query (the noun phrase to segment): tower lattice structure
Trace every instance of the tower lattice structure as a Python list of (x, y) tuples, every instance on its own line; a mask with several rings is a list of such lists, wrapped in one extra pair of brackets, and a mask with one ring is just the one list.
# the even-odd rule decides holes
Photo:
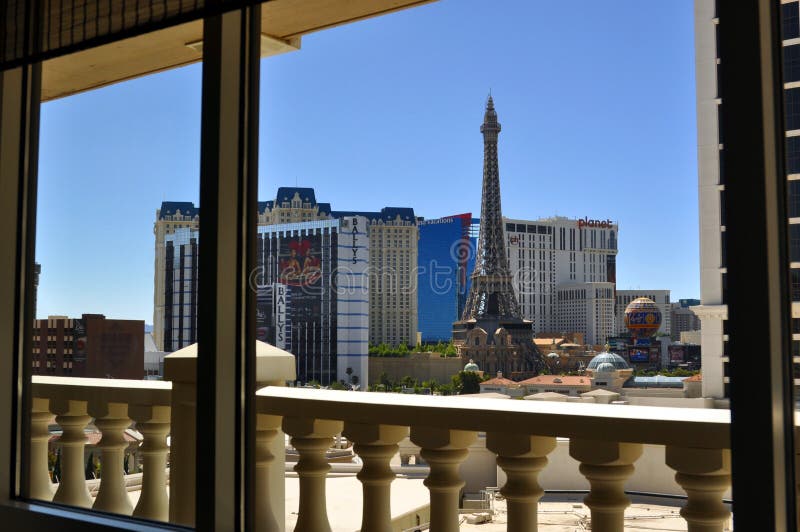
[(505, 246), (501, 205), (498, 158), (498, 138), (501, 128), (494, 106), (493, 99), (489, 95), (484, 116), (484, 121), (480, 129), (484, 139), (484, 155), (480, 228), (474, 271), (471, 276), (471, 288), (462, 315), (462, 320), (489, 318), (500, 319), (512, 319), (520, 317), (519, 307), (513, 287)]
[(480, 229), (474, 269), (471, 275), (471, 285), (469, 294), (460, 320), (453, 324), (453, 340), (463, 361), (476, 364), (490, 374), (502, 372), (513, 378), (525, 378), (537, 374), (545, 365), (533, 341), (532, 322), (522, 319), (512, 281), (506, 249), (501, 205), (498, 160), (498, 137), (501, 129), (491, 96), (489, 96), (481, 129), (484, 140), (484, 161), (482, 183), (482, 199)]

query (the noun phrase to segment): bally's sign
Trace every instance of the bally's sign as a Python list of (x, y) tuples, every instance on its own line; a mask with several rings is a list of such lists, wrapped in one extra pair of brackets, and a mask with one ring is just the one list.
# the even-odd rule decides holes
[(587, 227), (600, 228), (609, 228), (613, 227), (613, 221), (609, 219), (604, 220), (588, 219), (588, 216), (583, 219), (578, 219), (577, 224), (579, 228)]
[(358, 218), (352, 218), (352, 232), (351, 230), (352, 238), (352, 244), (351, 248), (352, 254), (352, 263), (357, 265), (358, 239)]
[(286, 319), (286, 311), (287, 285), (280, 283), (274, 283), (274, 290), (275, 312), (276, 333), (275, 336), (276, 340), (275, 343), (277, 348), (286, 349), (287, 340)]

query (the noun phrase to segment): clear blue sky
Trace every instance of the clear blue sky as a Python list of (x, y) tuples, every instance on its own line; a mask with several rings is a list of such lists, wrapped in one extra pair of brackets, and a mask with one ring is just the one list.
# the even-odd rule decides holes
[[(672, 289), (673, 299), (699, 296), (696, 138), (692, 1), (688, 0), (540, 1), (444, 0), (430, 5), (305, 36), (300, 51), (262, 61), (260, 199), (272, 199), (278, 186), (310, 186), (335, 209), (376, 210), (384, 206), (412, 206), (420, 216), (435, 217), (469, 211), (479, 214), (483, 142), (479, 130), (487, 92), (491, 89), (503, 129), (500, 138), (500, 171), (504, 215), (511, 217), (584, 216), (619, 220), (618, 288)], [(198, 200), (201, 66), (194, 65), (43, 104), (36, 260), (42, 263), (38, 316), (100, 312), (110, 317), (152, 320), (155, 211), (163, 200)]]

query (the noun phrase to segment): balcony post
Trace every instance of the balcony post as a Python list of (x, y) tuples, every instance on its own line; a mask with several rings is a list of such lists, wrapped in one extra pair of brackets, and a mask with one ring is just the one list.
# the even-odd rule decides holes
[(624, 511), (631, 502), (624, 492), (624, 483), (634, 472), (633, 463), (641, 456), (643, 449), (642, 445), (637, 443), (621, 443), (572, 439), (570, 443), (570, 455), (581, 463), (579, 470), (590, 483), (590, 492), (584, 499), (584, 503), (590, 508), (592, 530), (596, 532), (612, 532), (624, 530)]
[(194, 526), (195, 520), (196, 436), (197, 388), (197, 370), (196, 366), (197, 346), (194, 344), (166, 356), (164, 362), (164, 379), (172, 382), (170, 417), (170, 478), (169, 521), (176, 524)]
[(538, 482), (539, 473), (548, 463), (547, 455), (556, 448), (556, 438), (502, 433), (487, 433), (487, 448), (497, 455), (497, 463), (507, 475), (507, 481), (500, 492), (507, 500), (508, 523), (507, 530), (512, 532), (538, 531), (538, 510), (537, 503), (545, 493)]
[(357, 477), (363, 484), (363, 505), (361, 530), (380, 532), (391, 532), (391, 484), (395, 477), (389, 462), (399, 449), (398, 443), (409, 434), (408, 427), (389, 425), (371, 425), (355, 423), (346, 423), (343, 435), (354, 443), (354, 450), (363, 462), (363, 466)]
[[(195, 519), (196, 439), (197, 397), (197, 343), (165, 356), (164, 379), (172, 381), (170, 420), (171, 443), (170, 448), (170, 479), (169, 522), (193, 526)], [(256, 341), (256, 386), (285, 386), (286, 381), (295, 380), (295, 364), (293, 355), (260, 341)], [(284, 472), (282, 468), (266, 468), (269, 476), (268, 487), (263, 484), (264, 479), (255, 481), (256, 515), (260, 515), (263, 505), (268, 504), (274, 516), (284, 516)], [(279, 462), (283, 462), (284, 454), (283, 437), (274, 437), (270, 452)], [(279, 521), (279, 530), (283, 530), (283, 522)]]
[(51, 501), (55, 492), (49, 472), (48, 444), (50, 438), (49, 425), (54, 416), (49, 410), (49, 399), (33, 398), (30, 426), (30, 458), (29, 471), (30, 477), (28, 498)]
[(283, 532), (283, 526), (279, 521), (283, 516), (275, 516), (275, 509), (269, 500), (271, 494), (270, 483), (276, 459), (273, 448), (276, 441), (283, 446), (283, 438), (275, 440), (280, 433), (282, 417), (264, 414), (257, 414), (256, 425), (256, 447), (255, 460), (256, 464), (255, 485), (257, 500), (255, 507), (256, 515), (255, 524), (259, 532)]
[(166, 486), (167, 481), (166, 474), (168, 448), (166, 444), (166, 437), (170, 430), (170, 406), (160, 406), (132, 405), (129, 410), (129, 415), (136, 423), (137, 430), (142, 433), (144, 439), (140, 451), (142, 455), (142, 487), (139, 500), (133, 512), (133, 516), (161, 521), (169, 521), (169, 498)]
[(124, 456), (127, 445), (124, 436), (124, 431), (130, 426), (131, 421), (128, 417), (128, 409), (127, 404), (120, 403), (96, 402), (92, 401), (89, 406), (89, 414), (95, 418), (95, 425), (103, 434), (97, 445), (101, 452), (101, 479), (98, 493), (92, 509), (127, 515), (131, 515), (133, 508), (126, 489), (124, 475)]
[(59, 486), (53, 498), (53, 502), (79, 507), (90, 508), (93, 502), (86, 484), (84, 465), (84, 449), (86, 441), (84, 430), (91, 419), (87, 412), (87, 402), (64, 399), (56, 399), (51, 401), (51, 411), (56, 414), (56, 422), (63, 430), (59, 443), (61, 447), (61, 477)]
[(421, 457), (430, 465), (430, 472), (424, 483), (429, 488), (431, 507), (431, 529), (440, 532), (457, 532), (459, 528), (460, 489), (465, 485), (459, 474), (459, 467), (469, 454), (467, 449), (477, 438), (477, 432), (428, 427), (411, 427), (411, 441), (421, 447)]
[(283, 418), (283, 430), (291, 436), (291, 444), (298, 451), (299, 459), (294, 469), (298, 474), (300, 487), (298, 519), (295, 530), (299, 532), (307, 531), (322, 532), (331, 532), (327, 512), (325, 487), (327, 474), (330, 468), (325, 455), (333, 440), (333, 436), (341, 432), (344, 424), (340, 421), (305, 418)]
[(729, 449), (695, 449), (666, 446), (666, 462), (669, 467), (677, 471), (675, 478), (687, 494), (687, 502), (680, 512), (681, 516), (687, 521), (689, 532), (722, 532), (731, 514), (722, 501), (723, 494), (731, 486), (731, 454)]

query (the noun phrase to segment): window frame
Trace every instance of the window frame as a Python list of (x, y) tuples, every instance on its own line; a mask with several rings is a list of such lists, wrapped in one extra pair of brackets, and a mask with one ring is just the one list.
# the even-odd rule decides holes
[[(209, 392), (198, 395), (197, 417), (206, 424), (223, 424), (232, 419), (233, 429), (211, 430), (212, 438), (198, 438), (195, 521), (197, 530), (252, 530), (254, 517), (255, 431), (255, 297), (248, 285), (248, 275), (255, 265), (258, 171), (258, 115), (260, 64), (261, 8), (258, 4), (207, 16), (204, 20), (204, 44), (200, 192), (205, 211), (200, 223), (204, 233), (204, 272), (199, 290), (205, 301), (215, 299), (198, 318), (198, 329), (205, 334), (198, 346), (198, 388)], [(156, 523), (25, 499), (25, 470), (28, 437), (29, 387), (31, 368), (22, 362), (31, 342), (33, 298), (33, 271), (35, 251), (36, 194), (41, 83), (41, 63), (0, 71), (0, 217), (8, 235), (14, 235), (7, 254), (0, 255), (0, 292), (14, 295), (0, 302), (0, 380), (4, 393), (0, 394), (0, 434), (10, 435), (0, 440), (0, 520), (16, 529), (50, 527), (81, 530), (182, 530), (186, 528), (172, 523)], [(215, 260), (226, 255), (223, 246), (232, 244), (237, 261)], [(27, 17), (29, 25), (34, 18), (29, 6)]]
[[(748, 388), (731, 386), (734, 501), (743, 501), (734, 514), (734, 525), (742, 530), (795, 529), (795, 490), (791, 376), (790, 311), (787, 297), (788, 275), (782, 101), (783, 83), (775, 83), (781, 71), (780, 1), (762, 0), (755, 2), (720, 2), (720, 20), (724, 21), (724, 32), (738, 37), (721, 41), (720, 56), (725, 66), (721, 74), (725, 147), (721, 159), (726, 170), (727, 231), (736, 236), (728, 244), (730, 284), (728, 296), (732, 334), (730, 368), (733, 382), (748, 382)], [(20, 500), (25, 431), (24, 385), (29, 368), (23, 363), (24, 344), (30, 341), (30, 318), (24, 310), (31, 308), (35, 219), (39, 65), (32, 64), (1, 72), (0, 84), (0, 220), (9, 239), (8, 252), (0, 256), (0, 293), (14, 294), (0, 302), (0, 434), (9, 435), (0, 439), (0, 520), (19, 527), (79, 528), (83, 530), (145, 530), (141, 522)], [(234, 336), (240, 344), (236, 357), (237, 369), (249, 365), (247, 323), (241, 311), (248, 309), (247, 295), (240, 292), (232, 310), (236, 312)], [(217, 211), (204, 204), (204, 218), (236, 217), (235, 226), (242, 229), (251, 213), (248, 187), (236, 191), (247, 199)], [(208, 371), (211, 365), (201, 364), (199, 388), (210, 379), (215, 386), (215, 407), (225, 406), (229, 391), (250, 387), (250, 383), (230, 378), (222, 387)], [(215, 435), (214, 442), (237, 448), (235, 464), (246, 463), (246, 428), (224, 443), (225, 435)], [(233, 275), (239, 276), (247, 265), (248, 231), (238, 231), (240, 255)], [(247, 472), (241, 470), (230, 488), (236, 493), (238, 510), (243, 508)], [(752, 372), (749, 353), (762, 353), (765, 339), (769, 346), (762, 371)], [(218, 49), (230, 51), (232, 46), (247, 57), (243, 40), (232, 39)], [(198, 503), (208, 501), (214, 487), (198, 486)], [(246, 403), (236, 408), (238, 423), (247, 427)], [(215, 467), (207, 448), (198, 449), (198, 457), (207, 456), (205, 467)], [(199, 528), (209, 528), (220, 522), (198, 520)], [(220, 75), (206, 77), (204, 68), (204, 90)], [(213, 500), (212, 509), (221, 511), (226, 501)], [(225, 188), (243, 185), (217, 180)], [(231, 527), (242, 529), (241, 512), (237, 520)], [(211, 510), (198, 504), (198, 515)], [(764, 238), (747, 238), (754, 232)], [(153, 525), (154, 529), (178, 527)]]

